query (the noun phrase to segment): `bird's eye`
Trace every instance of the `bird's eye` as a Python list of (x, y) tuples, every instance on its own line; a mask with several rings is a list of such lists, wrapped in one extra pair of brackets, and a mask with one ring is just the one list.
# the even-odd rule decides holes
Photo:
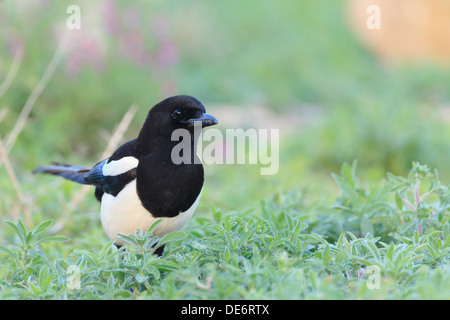
[(182, 118), (183, 114), (183, 112), (181, 110), (177, 109), (172, 113), (173, 118), (177, 120)]

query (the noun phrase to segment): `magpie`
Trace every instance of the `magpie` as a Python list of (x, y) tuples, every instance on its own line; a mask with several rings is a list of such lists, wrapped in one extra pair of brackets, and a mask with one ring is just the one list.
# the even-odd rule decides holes
[[(82, 184), (93, 185), (95, 189), (95, 197), (100, 203), (101, 223), (108, 237), (120, 248), (124, 244), (117, 234), (134, 234), (138, 228), (145, 232), (155, 220), (161, 218), (162, 222), (154, 229), (154, 234), (160, 237), (182, 228), (193, 214), (200, 200), (204, 182), (204, 170), (196, 151), (198, 137), (194, 133), (195, 126), (204, 127), (218, 124), (218, 119), (207, 113), (203, 104), (193, 97), (185, 95), (179, 95), (165, 99), (151, 108), (137, 138), (123, 144), (108, 158), (99, 162), (92, 167), (77, 166), (60, 163), (38, 167), (32, 172), (51, 174)], [(173, 161), (173, 149), (180, 141), (171, 137), (176, 129), (186, 129), (190, 137), (190, 161)], [(163, 247), (156, 253), (162, 255)]]

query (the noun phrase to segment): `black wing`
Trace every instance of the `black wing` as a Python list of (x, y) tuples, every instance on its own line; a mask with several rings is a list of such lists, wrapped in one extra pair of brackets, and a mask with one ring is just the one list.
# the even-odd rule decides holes
[[(104, 192), (115, 196), (130, 182), (136, 178), (136, 168), (131, 169), (121, 174), (117, 175), (103, 175), (103, 169), (104, 165), (108, 163), (109, 159), (107, 159), (99, 163), (95, 166), (88, 172), (84, 178), (89, 184), (93, 185)], [(96, 191), (96, 197), (99, 192), (101, 191)]]
[(131, 156), (137, 158), (136, 145), (137, 140), (135, 139), (124, 144), (115, 151), (111, 156), (111, 157), (95, 165), (85, 177), (85, 180), (96, 187), (95, 197), (100, 201), (102, 196), (105, 192), (114, 196), (116, 196), (123, 188), (127, 184), (136, 178), (136, 167), (121, 174), (113, 176), (103, 174), (103, 166), (112, 161), (117, 161), (124, 157)]

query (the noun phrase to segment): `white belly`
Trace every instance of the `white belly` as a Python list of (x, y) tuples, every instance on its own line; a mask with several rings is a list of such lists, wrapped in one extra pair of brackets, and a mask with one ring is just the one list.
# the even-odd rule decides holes
[[(123, 241), (117, 238), (117, 234), (135, 234), (136, 229), (140, 229), (145, 233), (150, 226), (157, 218), (153, 217), (142, 205), (140, 200), (137, 195), (136, 190), (136, 179), (131, 182), (115, 197), (106, 193), (102, 196), (101, 205), (101, 220), (104, 229), (109, 238), (119, 245), (124, 245)], [(169, 217), (163, 218), (163, 220), (154, 231), (154, 234), (161, 237), (171, 232), (180, 230), (188, 221), (193, 214), (199, 202), (202, 192), (202, 190), (193, 205), (186, 211), (181, 213), (175, 217)]]

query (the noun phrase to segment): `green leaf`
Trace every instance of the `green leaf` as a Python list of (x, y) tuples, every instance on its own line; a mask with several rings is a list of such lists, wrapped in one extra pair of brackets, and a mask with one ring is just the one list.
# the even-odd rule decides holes
[(152, 234), (155, 229), (157, 228), (160, 223), (162, 223), (162, 219), (161, 219), (154, 220), (156, 221), (152, 223), (152, 224), (148, 229), (146, 233)]
[(232, 228), (231, 221), (231, 216), (227, 216), (224, 221), (223, 224), (223, 226), (224, 230), (229, 231), (231, 231), (231, 226)]
[(69, 241), (70, 239), (70, 238), (63, 236), (49, 236), (51, 237), (46, 237), (36, 241), (36, 242), (33, 243), (33, 245), (36, 245), (47, 242), (62, 242)]
[(374, 236), (374, 229), (371, 220), (368, 216), (369, 215), (363, 215), (361, 219), (360, 227), (361, 229), (361, 233), (365, 236), (368, 234)]
[(442, 234), (444, 239), (448, 238), (448, 237), (450, 234), (450, 223), (448, 222), (446, 222), (443, 227)]
[(159, 269), (153, 266), (149, 266), (146, 270), (146, 272), (152, 275), (153, 275), (153, 277), (157, 280), (161, 279), (160, 278), (160, 274), (161, 275), (159, 270), (157, 270)]
[(33, 234), (37, 234), (42, 232), (48, 228), (52, 224), (53, 220), (50, 219), (42, 222), (33, 230), (32, 231)]
[(135, 276), (135, 280), (139, 283), (143, 283), (147, 281), (149, 277), (145, 275), (140, 274), (136, 274)]
[(181, 251), (186, 247), (183, 246), (177, 246), (166, 253), (166, 256), (169, 256)]
[(328, 265), (331, 260), (330, 249), (330, 247), (328, 243), (325, 247), (325, 248), (322, 254), (323, 263), (326, 265)]
[(172, 271), (180, 269), (180, 267), (178, 264), (168, 261), (160, 260), (157, 262), (152, 263), (157, 267), (158, 270), (163, 272), (166, 271)]
[(311, 269), (308, 274), (309, 279), (311, 284), (311, 286), (313, 289), (317, 289), (318, 285), (318, 281), (316, 273), (314, 273)]
[(222, 210), (220, 209), (216, 209), (214, 206), (213, 211), (213, 217), (215, 222), (217, 223), (221, 223), (222, 219)]
[(391, 243), (385, 257), (391, 261), (393, 261), (394, 257), (394, 245), (395, 244)]
[(402, 210), (403, 208), (403, 202), (402, 198), (398, 192), (396, 192), (395, 195), (396, 208), (399, 210)]
[(14, 223), (10, 221), (6, 221), (7, 226), (8, 225), (15, 231), (19, 238), (22, 244), (22, 246), (25, 246), (27, 243), (26, 239), (27, 237), (27, 232), (22, 222), (20, 220), (16, 223)]
[(136, 237), (132, 235), (118, 234), (117, 233), (117, 238), (126, 242), (133, 245), (138, 246), (139, 246), (139, 242), (136, 238)]
[(352, 189), (356, 189), (357, 188), (356, 183), (356, 174), (357, 160), (353, 161), (351, 168), (346, 162), (342, 167), (341, 170), (342, 177), (343, 176)]
[(445, 242), (443, 244), (443, 248), (446, 248), (450, 246), (450, 235), (447, 235), (446, 239), (445, 237)]
[(359, 196), (357, 192), (352, 186), (349, 182), (348, 182), (342, 177), (335, 174), (331, 174), (334, 179), (338, 184), (343, 192), (343, 193), (352, 203), (357, 204), (359, 201)]
[(375, 259), (378, 261), (381, 261), (381, 257), (380, 252), (376, 244), (371, 241), (367, 241), (366, 243), (369, 250), (374, 258)]
[(154, 250), (155, 250), (163, 245), (167, 244), (167, 243), (175, 241), (179, 241), (184, 240), (187, 236), (187, 234), (185, 232), (181, 231), (176, 231), (168, 234), (163, 237), (154, 248)]
[(242, 235), (239, 241), (239, 245), (242, 246), (250, 239), (254, 232), (253, 230), (249, 230), (247, 231), (243, 234)]
[(435, 259), (436, 259), (437, 255), (437, 253), (435, 249), (428, 243), (426, 245), (428, 249), (429, 254)]
[(12, 257), (16, 256), (15, 255), (14, 252), (4, 246), (0, 245), (0, 251), (4, 251), (5, 252)]
[(39, 286), (41, 290), (45, 290), (50, 284), (51, 281), (53, 277), (53, 275), (49, 274), (49, 270), (48, 266), (45, 265), (40, 269), (39, 274)]
[(381, 267), (378, 262), (375, 262), (368, 259), (357, 256), (351, 255), (353, 256), (350, 256), (351, 259), (360, 264), (363, 265), (367, 266), (376, 265), (381, 268)]

